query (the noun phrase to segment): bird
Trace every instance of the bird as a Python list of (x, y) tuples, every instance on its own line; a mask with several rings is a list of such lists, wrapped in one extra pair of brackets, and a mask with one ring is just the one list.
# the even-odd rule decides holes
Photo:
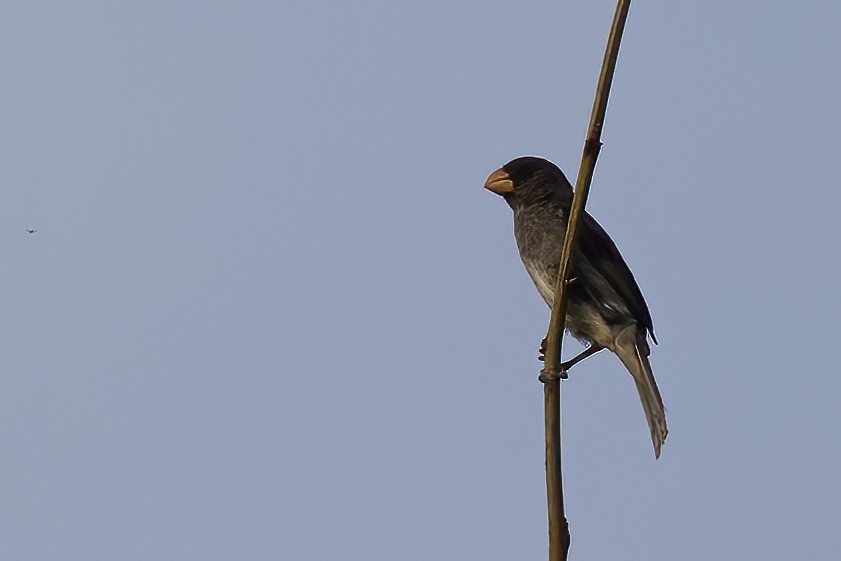
[(27, 228), (27, 233), (31, 235), (36, 233), (38, 230), (34, 228)]
[[(617, 355), (634, 380), (643, 408), (657, 460), (668, 433), (664, 404), (650, 365), (648, 337), (656, 344), (653, 323), (647, 304), (633, 275), (612, 239), (591, 215), (584, 211), (579, 220), (576, 251), (573, 255), (572, 272), (573, 281), (568, 284), (566, 330), (587, 347), (582, 353), (561, 365), (564, 371), (586, 358), (606, 348)], [(503, 197), (513, 211), (515, 240), (525, 268), (543, 299), (551, 308), (553, 304), (563, 241), (574, 190), (563, 173), (554, 163), (540, 157), (524, 156), (511, 161), (489, 175), (484, 185), (486, 189)]]

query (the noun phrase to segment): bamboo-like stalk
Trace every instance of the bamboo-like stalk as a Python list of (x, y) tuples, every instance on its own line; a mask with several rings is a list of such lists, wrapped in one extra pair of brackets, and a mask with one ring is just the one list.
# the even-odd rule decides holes
[(570, 545), (570, 532), (564, 509), (561, 461), (560, 378), (566, 378), (566, 373), (560, 369), (561, 345), (567, 310), (567, 299), (566, 288), (571, 271), (571, 260), (575, 247), (578, 221), (586, 202), (601, 144), (600, 139), (620, 43), (631, 0), (618, 0), (616, 11), (607, 44), (594, 102), (564, 239), (556, 289), (546, 341), (544, 365), (541, 375), (544, 385), (545, 430), (546, 438), (546, 473), (549, 531), (549, 561), (566, 561)]

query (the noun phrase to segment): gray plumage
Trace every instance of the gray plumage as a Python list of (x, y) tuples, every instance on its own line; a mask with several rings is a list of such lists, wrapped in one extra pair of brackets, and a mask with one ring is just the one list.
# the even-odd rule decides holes
[[(573, 262), (573, 282), (569, 285), (566, 327), (573, 336), (591, 347), (591, 351), (607, 348), (617, 355), (634, 379), (648, 423), (657, 458), (668, 433), (663, 403), (648, 358), (650, 352), (647, 335), (656, 343), (652, 320), (644, 298), (630, 270), (610, 237), (586, 211), (579, 224), (577, 247)], [(546, 303), (552, 306), (566, 224), (573, 193), (572, 186), (558, 167), (542, 158), (524, 157), (511, 161), (490, 177), (485, 187), (502, 195), (513, 210), (515, 235), (521, 258), (529, 274)], [(496, 189), (491, 183), (493, 177), (496, 182)]]

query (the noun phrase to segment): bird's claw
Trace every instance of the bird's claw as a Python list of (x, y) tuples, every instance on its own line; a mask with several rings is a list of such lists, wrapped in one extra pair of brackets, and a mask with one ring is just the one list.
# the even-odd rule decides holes
[(562, 368), (559, 371), (555, 372), (548, 371), (544, 368), (539, 375), (538, 380), (544, 384), (552, 382), (557, 382), (563, 379), (568, 379), (568, 374), (566, 370)]

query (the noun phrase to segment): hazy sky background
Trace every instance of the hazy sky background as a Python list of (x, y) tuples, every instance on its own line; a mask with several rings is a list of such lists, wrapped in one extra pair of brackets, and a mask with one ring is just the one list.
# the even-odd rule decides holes
[[(520, 154), (544, 155), (575, 176), (614, 1), (398, 2), (128, 2), (6, 1), (0, 9), (0, 303), (0, 550), (7, 561), (349, 560), (388, 561), (541, 560), (547, 555), (541, 388), (536, 352), (549, 316), (517, 257), (509, 207), (481, 186), (488, 173)], [(631, 379), (614, 356), (600, 355), (577, 367), (563, 389), (565, 484), (575, 561), (832, 560), (841, 546), (841, 426), (839, 350), (839, 75), (841, 3), (834, 1), (709, 2), (634, 1), (625, 34), (588, 209), (614, 237), (646, 294), (660, 341), (652, 360), (668, 410), (671, 434), (657, 462)]]

